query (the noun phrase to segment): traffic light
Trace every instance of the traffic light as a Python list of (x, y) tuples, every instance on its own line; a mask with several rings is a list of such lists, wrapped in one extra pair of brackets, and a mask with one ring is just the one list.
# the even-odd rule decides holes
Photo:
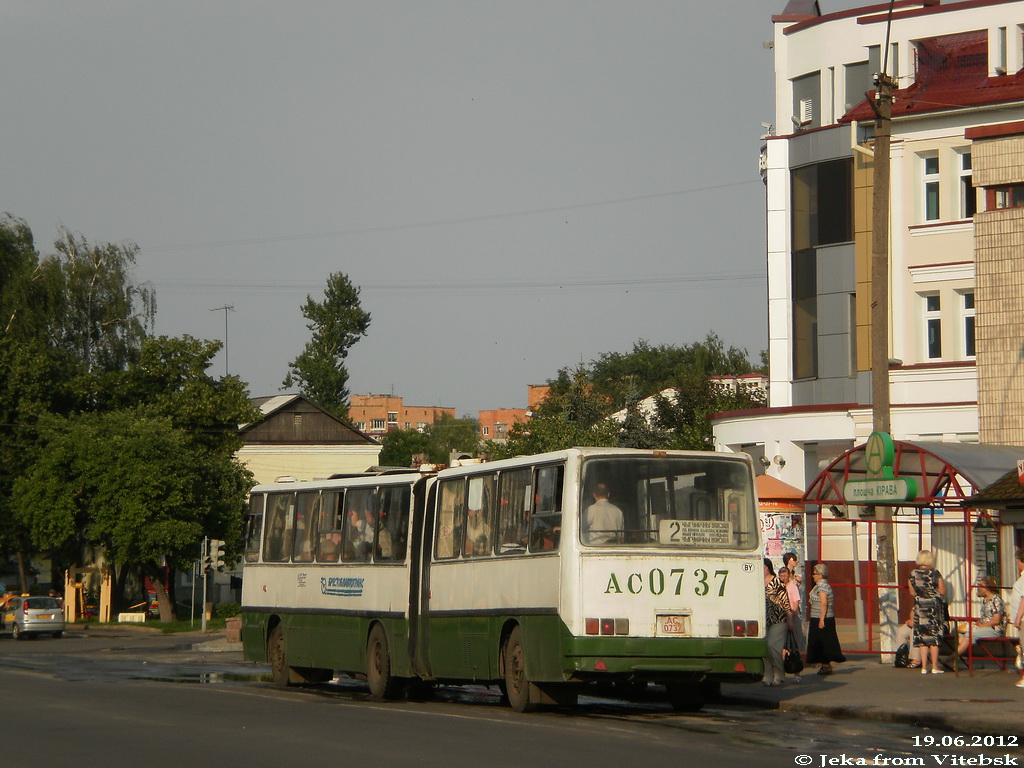
[(209, 543), (209, 547), (208, 568), (220, 571), (224, 569), (225, 565), (224, 557), (225, 553), (224, 548), (225, 543), (223, 540), (211, 539)]

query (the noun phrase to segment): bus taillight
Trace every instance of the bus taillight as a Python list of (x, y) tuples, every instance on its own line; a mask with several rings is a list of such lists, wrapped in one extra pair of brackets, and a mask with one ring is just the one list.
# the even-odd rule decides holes
[(731, 620), (723, 619), (719, 621), (719, 637), (758, 637), (759, 624), (756, 620), (752, 621), (748, 620)]
[(585, 631), (587, 635), (629, 635), (629, 618), (585, 618)]

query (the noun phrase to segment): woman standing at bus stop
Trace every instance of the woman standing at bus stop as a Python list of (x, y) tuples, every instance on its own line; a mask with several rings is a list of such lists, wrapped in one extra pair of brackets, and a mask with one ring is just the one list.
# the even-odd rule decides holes
[(783, 650), (787, 636), (790, 607), (786, 587), (776, 575), (771, 559), (763, 558), (764, 568), (766, 611), (766, 638), (768, 646), (768, 655), (764, 660), (764, 686), (782, 686), (785, 675), (783, 663)]
[(807, 652), (806, 660), (807, 664), (819, 664), (818, 675), (827, 675), (833, 673), (832, 662), (841, 663), (845, 661), (837, 635), (834, 611), (834, 595), (828, 580), (828, 566), (823, 563), (817, 563), (812, 570), (814, 585), (808, 596), (808, 604), (809, 608)]
[(914, 596), (914, 645), (920, 649), (921, 674), (928, 674), (928, 660), (930, 656), (933, 674), (943, 674), (938, 661), (939, 643), (945, 634), (946, 622), (942, 603), (942, 599), (946, 593), (946, 585), (939, 572), (934, 567), (934, 556), (930, 550), (921, 550), (916, 557), (916, 567), (911, 573), (908, 581), (910, 594)]

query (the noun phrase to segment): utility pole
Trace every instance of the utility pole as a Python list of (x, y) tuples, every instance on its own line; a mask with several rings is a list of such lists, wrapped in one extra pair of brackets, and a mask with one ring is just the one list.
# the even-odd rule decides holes
[[(889, 365), (889, 284), (891, 124), (894, 82), (883, 65), (883, 71), (877, 75), (875, 100), (871, 103), (876, 114), (873, 168), (872, 240), (871, 271), (871, 335), (872, 405), (873, 431), (891, 433)], [(876, 545), (877, 583), (881, 585), (878, 590), (878, 600), (881, 649), (883, 654), (895, 650), (895, 631), (898, 624), (898, 591), (895, 587), (896, 579), (893, 514), (893, 507), (878, 505), (876, 509)], [(885, 60), (887, 65), (889, 48), (889, 34), (887, 25)], [(893, 6), (891, 1), (889, 10), (890, 22)]]
[(229, 376), (228, 353), (228, 311), (234, 311), (233, 305), (226, 305), (224, 306), (210, 309), (210, 311), (224, 311), (225, 315), (224, 351), (225, 361), (225, 376)]

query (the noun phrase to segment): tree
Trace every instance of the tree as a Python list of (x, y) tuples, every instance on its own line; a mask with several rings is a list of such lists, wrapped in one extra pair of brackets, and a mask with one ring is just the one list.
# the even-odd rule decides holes
[(282, 389), (297, 385), (302, 394), (339, 418), (347, 418), (349, 392), (347, 386), (349, 376), (344, 362), (350, 349), (367, 331), (370, 321), (370, 314), (362, 309), (359, 300), (360, 288), (353, 286), (346, 274), (338, 272), (329, 275), (323, 302), (317, 302), (309, 295), (301, 310), (312, 336), (300, 355), (291, 362)]
[(55, 245), (58, 254), (43, 259), (39, 266), (39, 278), (48, 299), (48, 329), (51, 345), (68, 352), (83, 363), (87, 372), (121, 370), (136, 359), (141, 342), (153, 325), (156, 309), (155, 293), (148, 287), (131, 285), (129, 274), (139, 250), (135, 243), (90, 245), (85, 238), (62, 229)]
[(122, 596), (127, 576), (149, 577), (156, 588), (162, 621), (173, 618), (173, 607), (161, 584), (160, 563), (175, 568), (189, 567), (198, 553), (198, 542), (206, 535), (225, 540), (229, 554), (240, 552), (245, 495), (252, 486), (252, 476), (234, 456), (242, 441), (236, 426), (257, 416), (240, 381), (234, 377), (215, 380), (206, 373), (221, 343), (185, 338), (160, 337), (143, 341), (137, 362), (117, 376), (108, 399), (111, 409), (70, 416), (48, 415), (40, 420), (41, 441), (30, 466), (14, 484), (14, 509), (34, 545), (73, 565), (85, 548), (95, 550), (114, 568), (115, 596)]
[[(740, 375), (754, 370), (744, 351), (726, 346), (715, 334), (709, 334), (704, 341), (682, 346), (664, 345), (655, 347), (642, 340), (635, 343), (630, 353), (604, 353), (588, 366), (561, 369), (549, 383), (550, 393), (528, 422), (514, 426), (505, 445), (493, 447), (500, 457), (586, 445), (706, 450), (713, 432), (707, 416), (718, 411), (754, 407), (764, 404), (756, 393), (730, 393), (714, 385), (710, 377), (725, 374)], [(653, 396), (655, 405), (653, 418), (639, 410), (640, 401)], [(607, 417), (623, 408), (627, 413), (620, 425)]]
[(412, 467), (412, 457), (416, 454), (428, 454), (430, 450), (430, 439), (428, 435), (414, 429), (396, 429), (385, 434), (381, 441), (382, 449), (379, 458), (379, 463), (384, 466)]
[(458, 452), (476, 453), (480, 443), (478, 421), (468, 416), (464, 416), (460, 419), (443, 413), (433, 424), (426, 427), (424, 433), (428, 439), (428, 452), (431, 463), (448, 465), (452, 451)]
[(596, 392), (586, 368), (580, 364), (571, 374), (563, 370), (559, 373), (569, 381), (558, 387), (553, 385), (547, 399), (536, 408), (530, 421), (513, 424), (505, 444), (493, 444), (492, 449), (496, 458), (539, 453), (577, 446), (603, 446), (616, 445), (619, 425), (606, 418), (612, 411), (608, 399)]

